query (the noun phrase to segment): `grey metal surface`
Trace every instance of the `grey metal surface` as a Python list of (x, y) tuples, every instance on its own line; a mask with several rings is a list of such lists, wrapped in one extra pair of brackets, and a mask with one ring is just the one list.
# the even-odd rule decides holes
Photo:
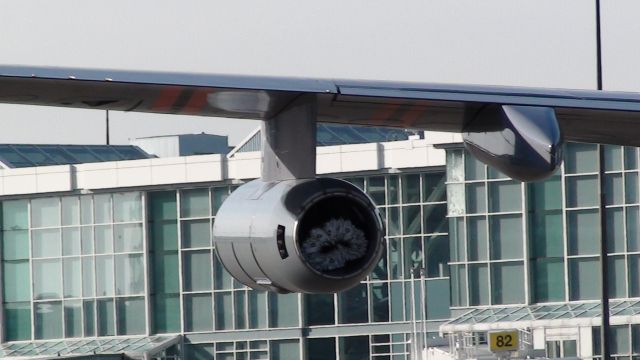
[(610, 143), (640, 146), (640, 94), (635, 93), (510, 87), (431, 84), (413, 83), (289, 78), (224, 75), (148, 72), (8, 66), (0, 66), (0, 102), (71, 107), (242, 118), (268, 119), (275, 116), (300, 95), (308, 94), (317, 98), (318, 121), (459, 132), (473, 115), (483, 106), (489, 104), (542, 106), (553, 107), (566, 140), (575, 141)]
[(315, 97), (306, 95), (298, 98), (283, 111), (271, 119), (262, 121), (261, 138), (263, 159), (262, 160), (261, 178), (265, 181), (273, 181), (294, 179), (315, 178), (316, 172), (316, 125), (317, 109)]
[(464, 129), (463, 138), (465, 146), (475, 157), (487, 164), (491, 165), (510, 177), (522, 181), (535, 181), (549, 176), (555, 172), (562, 162), (562, 151), (563, 141), (557, 120), (553, 109), (547, 107), (502, 105), (485, 106)]
[[(217, 213), (213, 233), (217, 254), (225, 268), (239, 281), (252, 288), (282, 292), (303, 292), (312, 293), (340, 291), (356, 285), (367, 276), (380, 257), (383, 249), (384, 227), (379, 213), (371, 199), (352, 184), (338, 179), (322, 178), (318, 179), (305, 179), (270, 182), (255, 180), (240, 187), (229, 196)], [(331, 270), (323, 271), (316, 269), (301, 249), (313, 228), (320, 226), (333, 217), (347, 218), (364, 232), (366, 243), (361, 256), (347, 261), (344, 265)]]

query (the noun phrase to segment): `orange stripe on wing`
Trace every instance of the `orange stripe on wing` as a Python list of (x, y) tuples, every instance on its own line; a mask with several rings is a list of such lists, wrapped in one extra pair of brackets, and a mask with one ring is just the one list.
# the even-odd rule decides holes
[(205, 90), (200, 89), (195, 91), (187, 103), (184, 107), (181, 112), (188, 115), (195, 115), (200, 114), (201, 111), (207, 103), (207, 96), (209, 92)]
[(169, 110), (175, 102), (180, 94), (183, 88), (176, 86), (170, 86), (172, 87), (167, 87), (162, 90), (159, 95), (154, 102), (151, 108), (153, 110)]
[(371, 120), (375, 125), (383, 125), (387, 123), (400, 106), (402, 104), (388, 104), (383, 106), (372, 115)]

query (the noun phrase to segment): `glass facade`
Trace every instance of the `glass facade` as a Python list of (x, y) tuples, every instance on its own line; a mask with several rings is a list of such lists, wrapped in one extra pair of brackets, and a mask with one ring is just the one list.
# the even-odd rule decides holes
[[(376, 358), (408, 358), (411, 325), (424, 319), (433, 331), (449, 317), (449, 252), (444, 171), (419, 173), (380, 174), (347, 179), (368, 193), (379, 206), (387, 222), (387, 241), (384, 256), (371, 275), (359, 285), (342, 293), (316, 295), (278, 294), (252, 290), (237, 282), (224, 270), (214, 251), (211, 230), (217, 210), (236, 185), (228, 185), (148, 191), (112, 192), (1, 201), (2, 259), (3, 341), (10, 342), (115, 337), (185, 335), (180, 352), (185, 359), (277, 359), (318, 358), (361, 359), (368, 354)], [(360, 326), (367, 326), (372, 335), (362, 336)], [(310, 332), (311, 336), (301, 337), (300, 329)]]

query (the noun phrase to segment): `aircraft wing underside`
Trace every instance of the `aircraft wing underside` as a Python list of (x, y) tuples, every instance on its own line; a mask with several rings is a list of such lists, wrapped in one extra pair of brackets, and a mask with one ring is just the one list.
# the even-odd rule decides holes
[(268, 119), (276, 115), (301, 95), (315, 96), (317, 100), (318, 121), (432, 130), (461, 132), (475, 115), (488, 104), (553, 107), (565, 140), (640, 146), (640, 94), (615, 92), (487, 86), (475, 86), (389, 82), (338, 80), (174, 73), (143, 72), (12, 66), (0, 66), (0, 103), (8, 103), (97, 109), (236, 118)]

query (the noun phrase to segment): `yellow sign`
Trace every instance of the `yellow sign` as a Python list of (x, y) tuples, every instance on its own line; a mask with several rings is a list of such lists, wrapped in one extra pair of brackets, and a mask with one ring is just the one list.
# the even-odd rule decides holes
[(512, 331), (508, 331), (496, 332), (489, 333), (489, 337), (490, 351), (495, 352), (514, 351), (518, 350), (519, 338), (519, 333), (516, 329)]

